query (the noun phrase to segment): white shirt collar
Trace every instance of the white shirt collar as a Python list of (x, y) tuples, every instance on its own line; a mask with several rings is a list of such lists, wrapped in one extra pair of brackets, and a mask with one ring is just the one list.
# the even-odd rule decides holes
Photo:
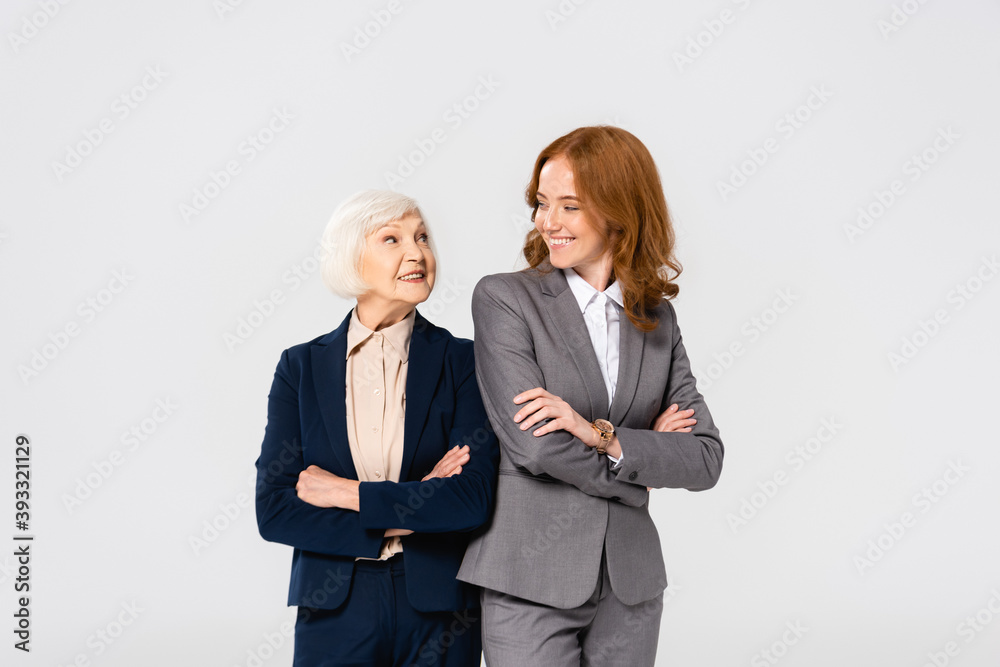
[[(567, 282), (575, 297), (582, 312), (584, 312), (587, 306), (599, 292), (576, 272), (573, 268), (568, 269), (560, 269), (566, 278)], [(622, 293), (619, 283), (616, 281), (604, 290), (605, 296), (613, 301), (620, 307), (624, 308)]]

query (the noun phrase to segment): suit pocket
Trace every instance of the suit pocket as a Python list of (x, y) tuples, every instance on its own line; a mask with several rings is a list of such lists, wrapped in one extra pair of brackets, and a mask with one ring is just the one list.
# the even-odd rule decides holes
[(531, 474), (530, 472), (516, 469), (502, 469), (498, 471), (500, 475), (509, 475), (522, 478), (526, 478), (541, 482), (553, 484), (561, 484), (562, 482), (546, 474), (538, 475)]

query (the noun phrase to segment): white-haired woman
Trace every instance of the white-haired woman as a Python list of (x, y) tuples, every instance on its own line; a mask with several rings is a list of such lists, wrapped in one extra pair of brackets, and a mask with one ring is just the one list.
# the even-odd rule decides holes
[(471, 532), (490, 517), (496, 483), (498, 448), (483, 407), (475, 373), (472, 341), (457, 338), (423, 318), (415, 309), (430, 296), (437, 264), (425, 222), (415, 200), (389, 191), (364, 191), (345, 201), (332, 216), (324, 236), (323, 280), (334, 293), (358, 302), (334, 331), (283, 351), (269, 393), (267, 426), (257, 466), (256, 513), (261, 536), (294, 547), (288, 605), (298, 605), (294, 663), (297, 667), (335, 665), (480, 665), (479, 589), (454, 579)]

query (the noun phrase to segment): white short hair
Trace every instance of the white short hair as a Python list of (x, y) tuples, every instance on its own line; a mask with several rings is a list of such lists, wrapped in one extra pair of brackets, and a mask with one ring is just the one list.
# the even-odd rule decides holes
[(415, 200), (399, 193), (380, 190), (365, 190), (350, 197), (336, 209), (326, 227), (322, 241), (324, 251), (321, 273), (325, 285), (336, 295), (349, 299), (354, 299), (368, 291), (370, 287), (362, 280), (361, 271), (368, 236), (392, 222), (411, 215), (423, 216)]

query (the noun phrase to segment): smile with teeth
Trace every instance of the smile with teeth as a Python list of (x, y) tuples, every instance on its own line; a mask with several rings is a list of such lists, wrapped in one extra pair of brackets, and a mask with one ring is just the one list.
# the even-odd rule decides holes
[(572, 242), (575, 239), (571, 237), (559, 237), (561, 238), (550, 237), (549, 242), (551, 246), (564, 246)]
[(399, 280), (407, 282), (414, 282), (418, 281), (423, 280), (425, 274), (422, 272), (414, 272), (401, 277), (400, 276)]

